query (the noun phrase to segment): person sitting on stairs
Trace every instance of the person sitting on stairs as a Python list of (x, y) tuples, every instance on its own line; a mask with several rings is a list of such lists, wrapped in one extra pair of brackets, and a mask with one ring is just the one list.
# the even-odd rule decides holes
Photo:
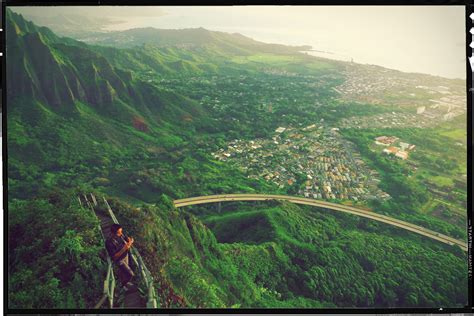
[(109, 255), (112, 259), (119, 267), (119, 273), (118, 277), (122, 285), (126, 291), (134, 287), (134, 283), (130, 282), (135, 275), (130, 267), (129, 262), (129, 252), (134, 242), (133, 238), (129, 237), (125, 238), (122, 226), (118, 224), (113, 224), (111, 227), (111, 233), (110, 237), (106, 241), (106, 248)]

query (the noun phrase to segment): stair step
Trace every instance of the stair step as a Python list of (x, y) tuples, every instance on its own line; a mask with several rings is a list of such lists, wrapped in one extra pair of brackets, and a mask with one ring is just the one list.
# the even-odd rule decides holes
[[(92, 209), (99, 220), (101, 230), (105, 238), (109, 237), (111, 227), (114, 223), (107, 210), (107, 205), (100, 199), (96, 197), (97, 203), (98, 201), (98, 206), (93, 205), (92, 200), (89, 196), (87, 196), (89, 203), (93, 206)], [(146, 300), (142, 297), (137, 285), (125, 293), (124, 298), (123, 304), (125, 308), (140, 308), (146, 306)], [(82, 203), (87, 206), (87, 204), (82, 196), (79, 196)]]

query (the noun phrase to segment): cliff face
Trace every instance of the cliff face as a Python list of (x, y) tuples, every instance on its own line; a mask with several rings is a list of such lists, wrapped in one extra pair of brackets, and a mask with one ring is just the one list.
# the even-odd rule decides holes
[[(137, 68), (155, 69), (156, 64), (162, 64), (164, 56), (155, 56), (153, 50), (138, 56), (140, 50), (130, 52), (112, 48), (92, 47), (69, 38), (60, 38), (48, 29), (24, 20), (22, 16), (7, 9), (6, 19), (7, 31), (7, 92), (9, 103), (9, 109), (15, 111), (18, 106), (15, 100), (19, 98), (28, 98), (43, 105), (58, 114), (78, 113), (77, 101), (91, 107), (102, 115), (116, 119), (130, 125), (136, 115), (143, 117), (149, 123), (167, 121), (176, 124), (183, 116), (190, 115), (196, 120), (204, 112), (201, 105), (173, 92), (161, 90), (156, 86), (136, 79), (131, 71)], [(167, 71), (177, 72), (168, 67)]]
[(55, 111), (74, 111), (74, 101), (80, 101), (98, 107), (107, 107), (117, 100), (119, 94), (126, 99), (130, 88), (122, 81), (121, 77), (127, 78), (127, 76), (118, 75), (115, 70), (104, 57), (86, 48), (84, 44), (65, 38), (59, 38), (46, 27), (38, 27), (32, 23), (27, 21), (20, 15), (7, 10), (6, 14), (7, 66), (7, 96), (11, 106), (15, 99), (21, 97), (27, 97), (39, 102)]
[(84, 47), (81, 43), (68, 39), (61, 39), (46, 28), (38, 28), (33, 24), (24, 20), (21, 16), (7, 10), (7, 55), (8, 62), (7, 67), (8, 85), (7, 89), (9, 98), (13, 99), (20, 96), (27, 96), (32, 97), (54, 108), (71, 107), (75, 101), (85, 102), (96, 106), (108, 106), (120, 95), (125, 98), (128, 86), (122, 79), (131, 79), (130, 76), (120, 76), (104, 57)]

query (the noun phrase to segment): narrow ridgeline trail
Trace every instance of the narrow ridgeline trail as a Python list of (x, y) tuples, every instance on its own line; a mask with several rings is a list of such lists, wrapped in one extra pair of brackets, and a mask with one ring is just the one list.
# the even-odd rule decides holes
[[(99, 220), (100, 229), (104, 242), (104, 251), (106, 254), (108, 266), (108, 270), (104, 284), (103, 295), (95, 307), (97, 309), (102, 307), (107, 300), (108, 302), (108, 308), (177, 308), (188, 307), (184, 298), (176, 294), (171, 285), (163, 275), (159, 275), (158, 280), (154, 280), (151, 274), (145, 265), (141, 256), (136, 248), (132, 247), (129, 254), (130, 256), (129, 260), (130, 266), (136, 275), (131, 282), (135, 285), (126, 291), (120, 289), (121, 285), (119, 281), (116, 288), (116, 282), (114, 269), (117, 273), (118, 271), (105, 249), (105, 241), (110, 234), (110, 229), (113, 224), (118, 222), (112, 209), (105, 198), (100, 199), (92, 194), (81, 194), (78, 198), (80, 205), (91, 210)], [(155, 284), (157, 287), (157, 292), (155, 295)]]
[(176, 200), (173, 201), (176, 208), (194, 205), (210, 203), (218, 203), (218, 210), (221, 202), (236, 201), (262, 201), (275, 200), (286, 201), (297, 204), (308, 205), (351, 214), (363, 217), (407, 230), (452, 246), (457, 246), (467, 253), (469, 245), (463, 240), (458, 240), (454, 238), (431, 230), (417, 225), (388, 216), (379, 214), (375, 212), (345, 205), (307, 198), (294, 196), (263, 194), (221, 194), (219, 195), (200, 196)]

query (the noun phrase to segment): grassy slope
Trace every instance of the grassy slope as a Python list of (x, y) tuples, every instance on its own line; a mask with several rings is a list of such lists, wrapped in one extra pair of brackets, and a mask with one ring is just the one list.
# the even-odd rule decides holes
[[(274, 247), (279, 255), (274, 265), (284, 271), (276, 269), (269, 273), (282, 273), (271, 278), (261, 278), (264, 285), (281, 294), (283, 298), (289, 299), (292, 295), (329, 302), (337, 302), (336, 306), (428, 306), (437, 301), (457, 300), (461, 305), (466, 298), (463, 290), (457, 290), (456, 294), (450, 291), (457, 288), (456, 283), (467, 284), (463, 280), (462, 273), (455, 273), (457, 282), (445, 281), (453, 279), (439, 269), (457, 266), (458, 271), (461, 272), (465, 258), (461, 251), (457, 251), (457, 255), (447, 254), (441, 245), (429, 241), (423, 248), (418, 237), (361, 219), (345, 215), (332, 215), (309, 208), (302, 208), (287, 203), (271, 208), (263, 206), (246, 211), (227, 213), (221, 216), (213, 215), (203, 217), (204, 221), (216, 235), (218, 241), (232, 243), (228, 246), (232, 251), (232, 259), (239, 264), (241, 271), (254, 275), (257, 268), (252, 262), (260, 262), (258, 256), (250, 258), (242, 257), (241, 252), (251, 252), (259, 247)], [(280, 283), (268, 284), (273, 279), (283, 277), (284, 274), (287, 288)], [(411, 265), (412, 258), (417, 258), (417, 265)], [(436, 267), (432, 266), (430, 262), (436, 262)], [(358, 278), (361, 274), (365, 275), (364, 279)]]

